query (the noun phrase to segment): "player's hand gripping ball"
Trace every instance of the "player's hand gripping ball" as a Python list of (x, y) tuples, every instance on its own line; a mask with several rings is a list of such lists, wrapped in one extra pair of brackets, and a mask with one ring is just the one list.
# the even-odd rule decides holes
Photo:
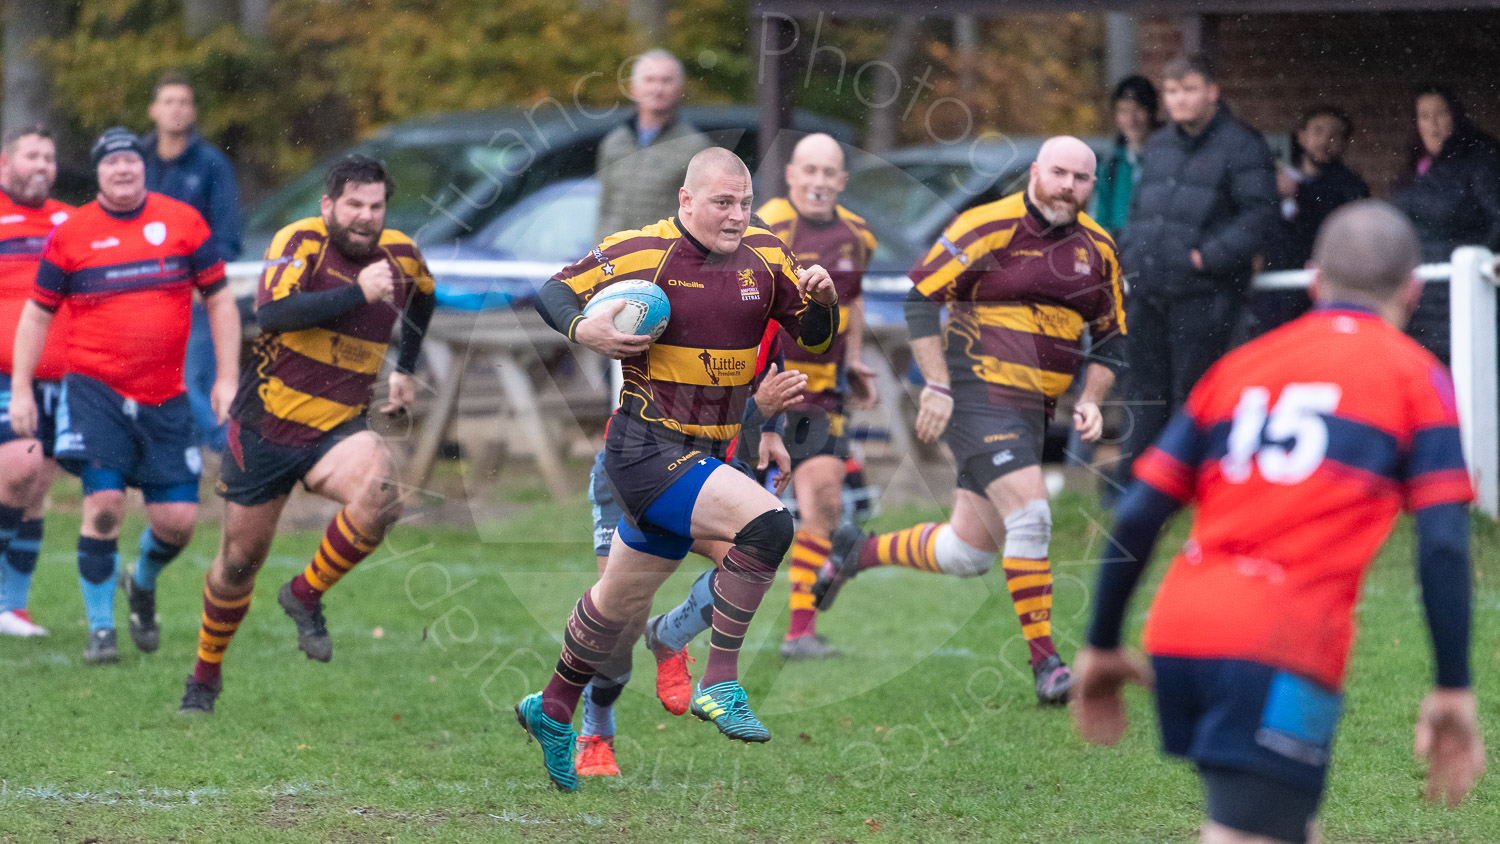
[(654, 343), (666, 329), (670, 316), (670, 306), (665, 292), (653, 282), (645, 280), (627, 280), (612, 285), (591, 299), (582, 312), (586, 318), (608, 309), (613, 303), (624, 302), (624, 307), (614, 316), (613, 323), (617, 331), (624, 334), (649, 336)]

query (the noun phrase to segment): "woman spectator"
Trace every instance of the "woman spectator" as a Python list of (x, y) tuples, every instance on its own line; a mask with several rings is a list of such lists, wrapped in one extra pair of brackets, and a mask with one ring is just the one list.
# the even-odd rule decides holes
[[(1292, 137), (1290, 162), (1283, 166), (1278, 174), (1278, 189), (1282, 199), (1282, 212), (1279, 227), (1267, 246), (1265, 268), (1269, 270), (1301, 269), (1309, 262), (1317, 233), (1324, 220), (1339, 206), (1371, 195), (1365, 181), (1341, 160), (1352, 136), (1352, 124), (1346, 113), (1334, 106), (1321, 104), (1304, 112)], [(1304, 290), (1267, 290), (1252, 293), (1251, 304), (1258, 333), (1271, 330), (1301, 315), (1310, 307), (1310, 299)]]
[[(1456, 246), (1477, 245), (1500, 251), (1500, 143), (1469, 121), (1462, 106), (1444, 87), (1428, 86), (1419, 90), (1415, 100), (1415, 132), (1406, 164), (1390, 200), (1412, 220), (1422, 244), (1424, 262), (1447, 262)], [(1445, 363), (1449, 362), (1449, 295), (1447, 283), (1428, 283), (1406, 331)]]
[(1117, 234), (1125, 225), (1135, 184), (1140, 172), (1141, 155), (1148, 137), (1161, 126), (1158, 116), (1158, 94), (1151, 82), (1142, 76), (1136, 75), (1122, 80), (1113, 92), (1112, 105), (1117, 133), (1113, 152), (1103, 163), (1098, 176), (1095, 192), (1096, 206), (1095, 220), (1112, 234)]

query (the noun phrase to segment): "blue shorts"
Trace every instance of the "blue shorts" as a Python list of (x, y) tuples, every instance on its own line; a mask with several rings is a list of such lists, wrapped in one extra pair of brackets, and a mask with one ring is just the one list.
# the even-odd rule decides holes
[[(33, 380), (33, 394), (38, 414), (36, 437), (41, 443), (44, 457), (53, 458), (56, 430), (56, 417), (62, 382)], [(9, 373), (0, 372), (0, 445), (19, 439), (11, 429), (9, 407), (11, 396), (11, 377)]]
[[(596, 457), (590, 476), (588, 499), (592, 507), (594, 552), (597, 557), (607, 557), (617, 528), (625, 515), (616, 502), (608, 482), (604, 467), (604, 451), (601, 450)], [(739, 457), (735, 457), (727, 464), (753, 480), (755, 476), (753, 468)]]
[[(1228, 772), (1236, 776), (1250, 775), (1265, 793), (1283, 795), (1241, 815), (1264, 818), (1253, 823), (1275, 824), (1280, 829), (1300, 829), (1314, 812), (1323, 791), (1334, 737), (1342, 712), (1342, 694), (1294, 674), (1256, 662), (1232, 659), (1205, 659), (1152, 656), (1156, 679), (1156, 701), (1165, 752), (1192, 760), (1198, 765), (1208, 786)], [(1246, 820), (1214, 817), (1216, 821), (1248, 833), (1270, 834), (1245, 827)], [(1225, 791), (1247, 792), (1244, 784)], [(1298, 840), (1275, 834), (1281, 840)]]
[(715, 458), (704, 456), (658, 495), (646, 509), (637, 527), (622, 515), (617, 525), (616, 532), (621, 541), (634, 550), (669, 560), (680, 560), (686, 557), (694, 542), (691, 533), (692, 513), (699, 493), (711, 474), (725, 464)]
[(190, 404), (185, 392), (158, 405), (142, 404), (125, 398), (102, 382), (86, 376), (69, 373), (64, 379), (57, 417), (55, 457), (65, 470), (84, 479), (85, 495), (101, 489), (122, 489), (127, 485), (141, 489), (148, 501), (197, 501), (198, 484), (201, 473), (201, 455), (193, 440)]

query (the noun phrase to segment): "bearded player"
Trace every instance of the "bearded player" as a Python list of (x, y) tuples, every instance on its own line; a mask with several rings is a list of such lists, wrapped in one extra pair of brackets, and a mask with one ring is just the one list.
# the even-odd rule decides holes
[[(821, 608), (827, 609), (841, 586), (862, 569), (893, 565), (961, 577), (978, 577), (991, 570), (997, 549), (1029, 654), (1037, 699), (1043, 706), (1065, 703), (1072, 678), (1051, 637), (1052, 578), (1049, 555), (1052, 521), (1040, 463), (1047, 420), (1078, 369), (1085, 331), (1091, 341), (1084, 385), (1073, 412), (1074, 425), (1086, 442), (1095, 441), (1103, 431), (1099, 402), (1115, 381), (1109, 343), (1125, 330), (1120, 275), (1113, 240), (1082, 212), (1093, 190), (1095, 154), (1078, 138), (1054, 137), (1042, 145), (1025, 191), (960, 214), (911, 274), (915, 285), (905, 304), (913, 354), (925, 380), (916, 425), (916, 435), (926, 443), (944, 437), (959, 468), (950, 522), (925, 524), (869, 538), (851, 526), (838, 531), (830, 560), (813, 588)], [(939, 321), (943, 305), (950, 310), (946, 326)]]
[(412, 372), (435, 304), (433, 280), (417, 247), (405, 234), (385, 228), (386, 209), (395, 184), (379, 161), (351, 154), (329, 169), (319, 215), (284, 227), (272, 241), (258, 291), (256, 317), (262, 331), (231, 408), (228, 447), (219, 490), (225, 501), (221, 546), (206, 579), (198, 657), (180, 705), (182, 713), (211, 713), (222, 686), (221, 667), (225, 652), (250, 606), (256, 573), (266, 560), (287, 497), (299, 483), (308, 491), (342, 504), (308, 567), (278, 590), (277, 604), (297, 624), (298, 646), (309, 659), (328, 663), (333, 649), (322, 607), (323, 595), (376, 548), (402, 513), (393, 458), (383, 439), (368, 428), (368, 410), (394, 328), (400, 323), (400, 346), (382, 413), (401, 413), (416, 397)]
[[(794, 536), (792, 518), (773, 495), (723, 462), (739, 432), (758, 347), (770, 319), (795, 330), (796, 341), (812, 351), (825, 351), (837, 332), (838, 308), (832, 281), (820, 267), (800, 269), (781, 241), (767, 230), (749, 227), (753, 197), (748, 167), (728, 150), (713, 147), (694, 156), (679, 195), (679, 215), (641, 230), (614, 234), (590, 255), (551, 279), (539, 293), (539, 308), (551, 326), (590, 349), (624, 361), (625, 387), (607, 433), (605, 467), (610, 486), (623, 512), (601, 580), (583, 596), (568, 620), (562, 655), (545, 691), (528, 696), (516, 708), (519, 723), (541, 744), (549, 776), (560, 790), (577, 789), (572, 719), (581, 691), (619, 642), (628, 624), (648, 613), (652, 597), (698, 539), (731, 542), (714, 583), (713, 639), (708, 662), (690, 710), (735, 740), (762, 742), (771, 737), (748, 705), (738, 678), (738, 653), (749, 624)], [(616, 281), (640, 278), (656, 280), (670, 300), (673, 316), (659, 342), (615, 331), (610, 309), (585, 318), (580, 309), (586, 299)]]
[(33, 125), (9, 133), (0, 149), (0, 304), (0, 636), (46, 636), (48, 630), (32, 622), (26, 605), (43, 535), (43, 506), (58, 466), (52, 458), (55, 441), (55, 417), (65, 363), (62, 339), (68, 330), (62, 317), (50, 335), (36, 369), (33, 386), (39, 426), (35, 437), (17, 438), (9, 423), (9, 399), (14, 333), (23, 307), (30, 296), (45, 240), (56, 225), (67, 219), (73, 209), (49, 196), (57, 175), (56, 148), (49, 129)]
[(812, 134), (798, 142), (786, 168), (787, 196), (766, 202), (757, 213), (794, 253), (800, 264), (825, 266), (833, 279), (842, 308), (839, 335), (826, 353), (814, 353), (786, 343), (787, 369), (807, 375), (808, 384), (799, 400), (788, 410), (785, 442), (792, 461), (792, 483), (800, 520), (787, 573), (791, 586), (789, 627), (779, 652), (787, 660), (810, 660), (840, 655), (816, 631), (816, 614), (811, 589), (831, 547), (831, 535), (840, 522), (849, 445), (845, 430), (845, 399), (851, 395), (864, 407), (874, 400), (874, 373), (861, 361), (865, 307), (860, 284), (877, 242), (863, 219), (837, 203), (847, 181), (843, 151), (837, 141), (825, 134)]

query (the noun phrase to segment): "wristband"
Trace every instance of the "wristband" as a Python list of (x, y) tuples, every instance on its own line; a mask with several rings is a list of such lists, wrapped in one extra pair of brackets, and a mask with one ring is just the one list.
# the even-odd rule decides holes
[(928, 383), (929, 384), (924, 385), (924, 390), (930, 390), (940, 395), (947, 397), (951, 399), (952, 397), (951, 391), (949, 385), (944, 385)]

